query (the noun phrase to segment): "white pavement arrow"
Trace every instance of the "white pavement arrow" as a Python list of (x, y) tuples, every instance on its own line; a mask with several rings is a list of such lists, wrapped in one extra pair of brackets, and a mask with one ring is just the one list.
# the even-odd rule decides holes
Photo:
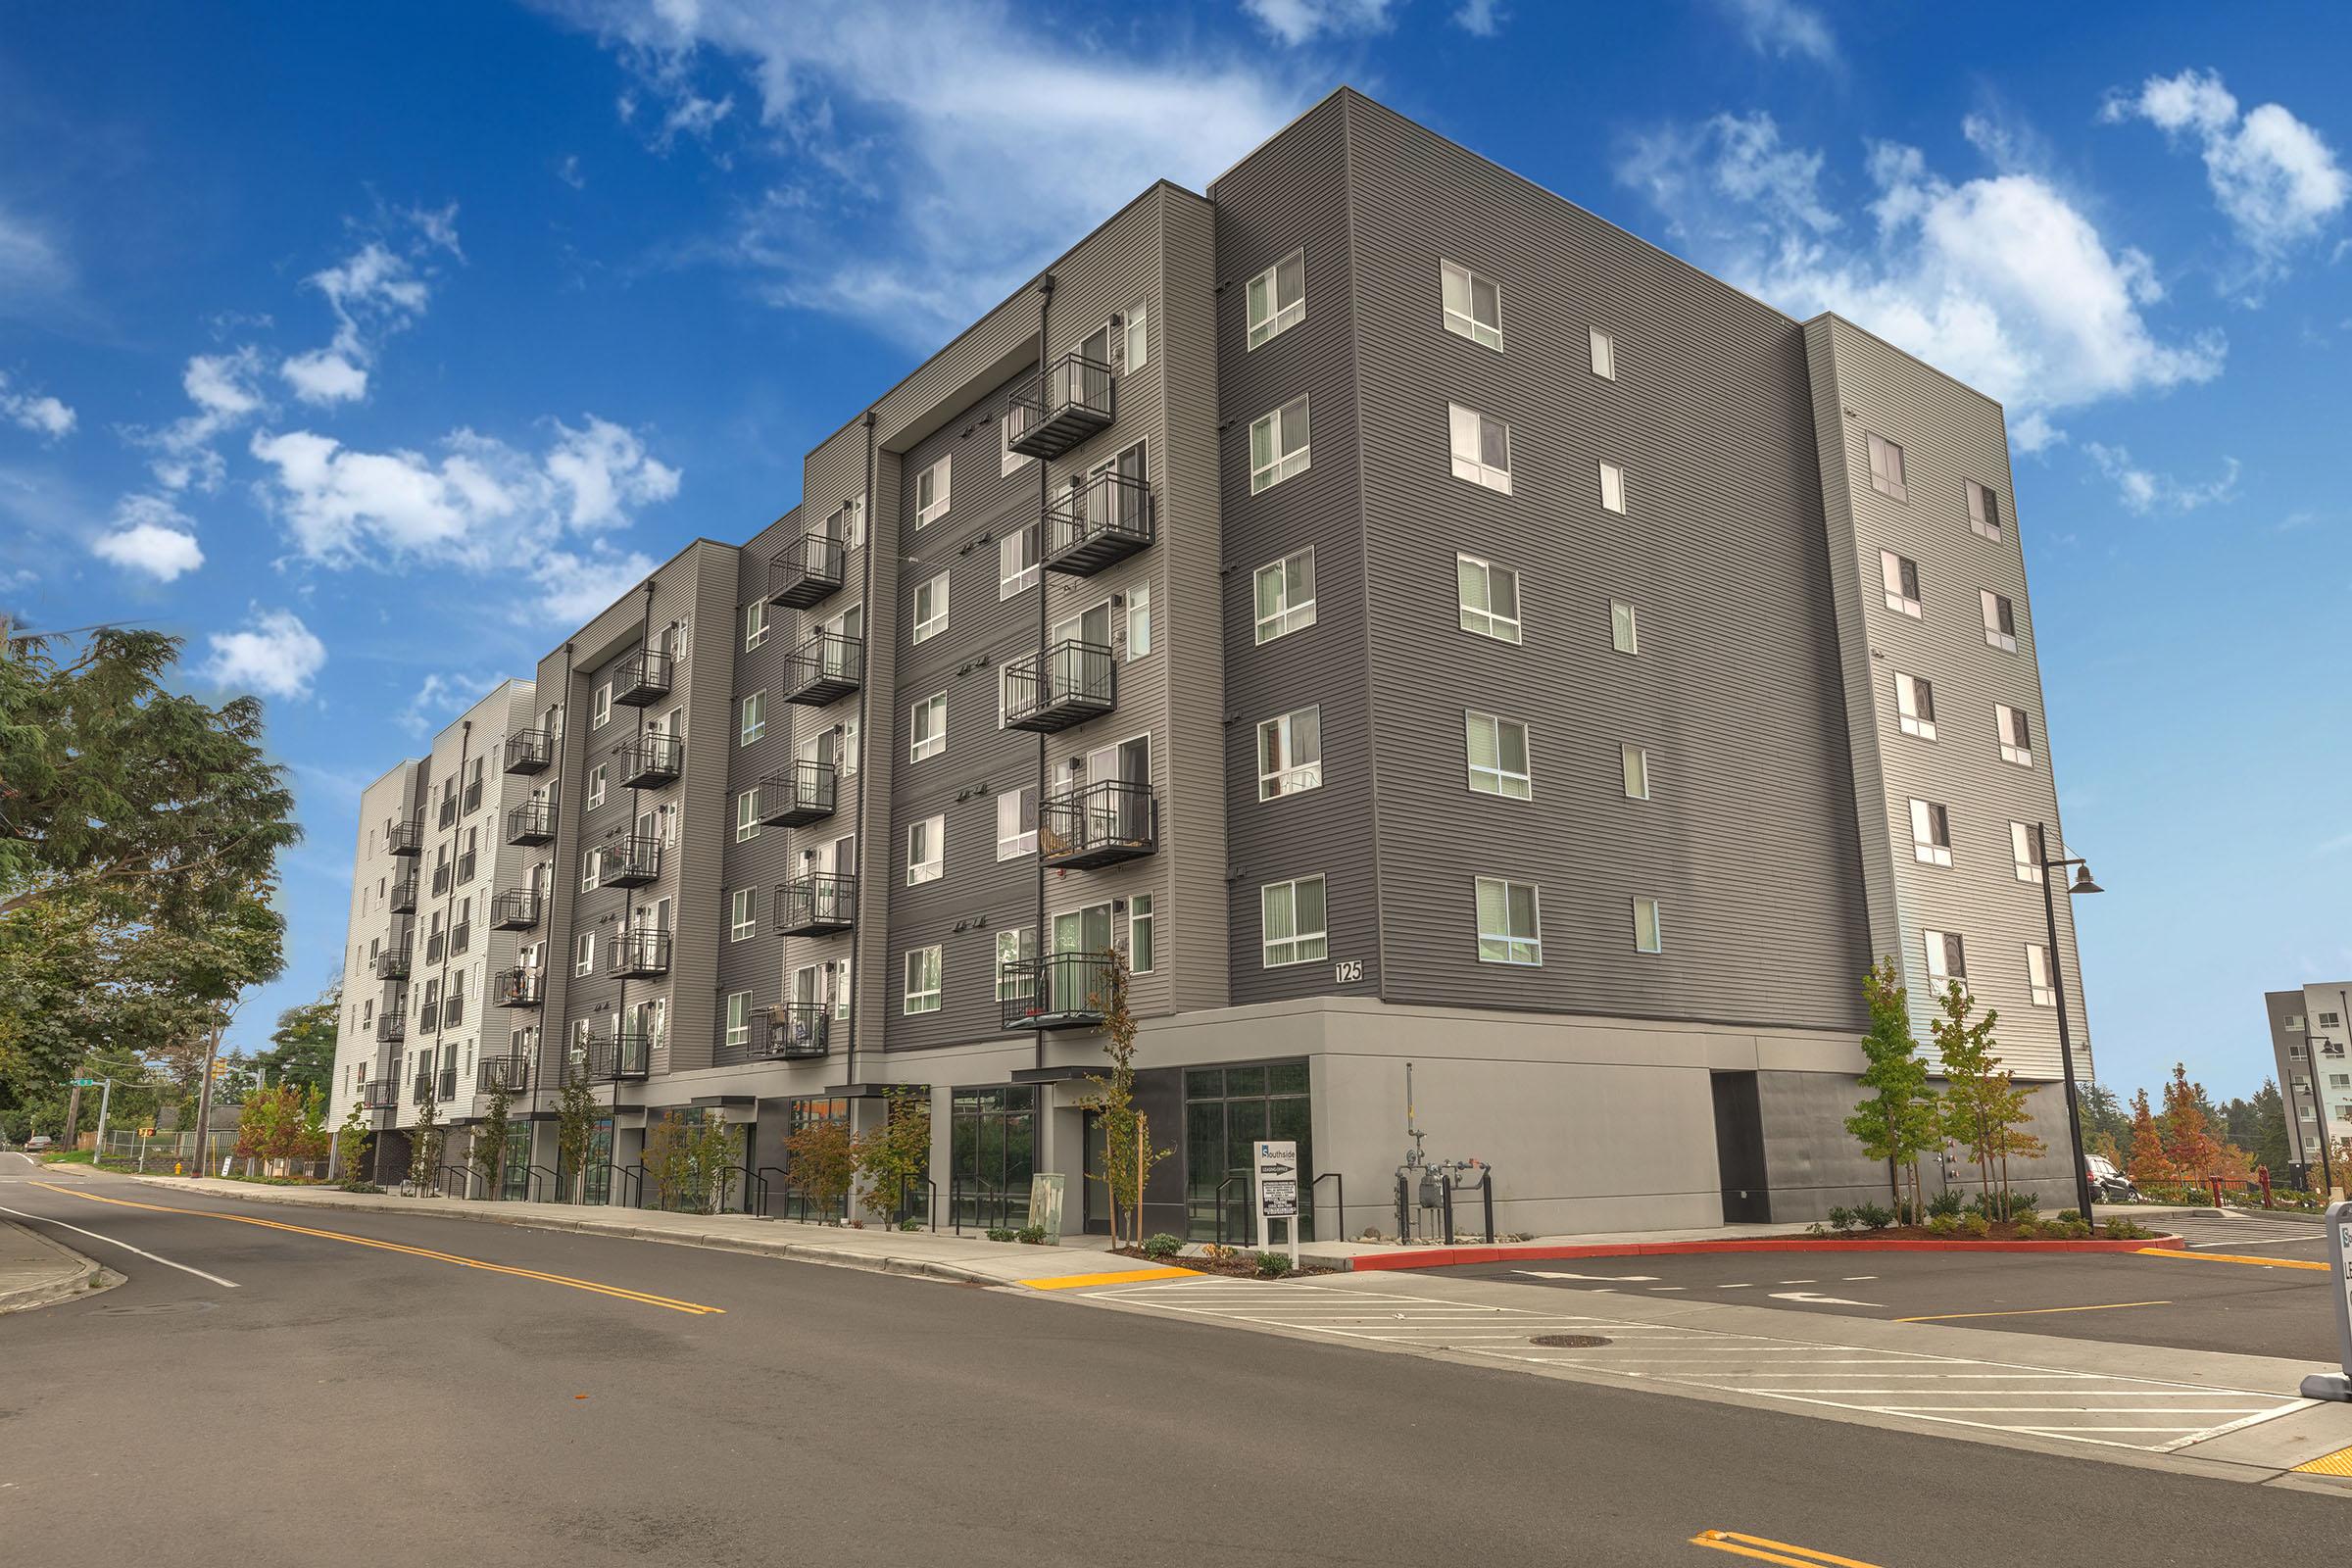
[(1596, 1275), (1568, 1272), (1526, 1270), (1513, 1270), (1518, 1274), (1528, 1277), (1549, 1280), (1595, 1281), (1614, 1283), (1653, 1282), (1659, 1277), (1642, 1275), (1624, 1276)]
[(1805, 1291), (1768, 1293), (1771, 1298), (1788, 1300), (1809, 1304), (1835, 1304), (1867, 1307), (1879, 1307), (1883, 1304), (1833, 1297)]

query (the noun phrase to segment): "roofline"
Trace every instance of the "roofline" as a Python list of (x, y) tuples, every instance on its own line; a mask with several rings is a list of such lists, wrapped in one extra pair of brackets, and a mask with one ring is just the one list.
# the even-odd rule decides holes
[(1835, 321), (1936, 375), (2003, 413), (2005, 425), (2005, 409), (2001, 402), (1905, 348), (1835, 312), (1822, 311), (1802, 324), (1809, 326), (1816, 321)]

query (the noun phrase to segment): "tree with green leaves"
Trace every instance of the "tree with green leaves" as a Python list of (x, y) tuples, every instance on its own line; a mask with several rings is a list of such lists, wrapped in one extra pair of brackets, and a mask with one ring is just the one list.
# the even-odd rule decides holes
[(360, 1101), (355, 1098), (335, 1136), (334, 1149), (334, 1174), (342, 1183), (372, 1182), (372, 1171), (368, 1163), (372, 1141), (372, 1132)]
[(1109, 1073), (1089, 1077), (1094, 1092), (1078, 1104), (1096, 1116), (1103, 1136), (1103, 1170), (1095, 1178), (1104, 1183), (1110, 1213), (1112, 1246), (1120, 1246), (1124, 1221), (1130, 1245), (1140, 1247), (1143, 1240), (1142, 1207), (1151, 1170), (1172, 1151), (1152, 1149), (1148, 1115), (1136, 1104), (1134, 1094), (1138, 1024), (1131, 1010), (1126, 954), (1114, 948), (1098, 971), (1098, 983), (1089, 1001), (1102, 1018), (1103, 1051), (1111, 1062)]
[(339, 977), (319, 997), (282, 1011), (270, 1048), (251, 1058), (262, 1085), (292, 1083), (306, 1090), (326, 1090), (332, 1077), (342, 1001), (341, 982)]
[(2275, 1081), (2266, 1079), (2253, 1101), (2256, 1117), (2256, 1137), (2251, 1148), (2258, 1162), (2269, 1171), (2274, 1183), (2288, 1183), (2292, 1159), (2283, 1099)]
[(845, 1120), (818, 1115), (784, 1139), (789, 1176), (806, 1198), (812, 1216), (821, 1220), (841, 1208), (858, 1173), (855, 1144)]
[(421, 1194), (438, 1190), (445, 1135), (440, 1123), (436, 1102), (428, 1095), (419, 1102), (416, 1120), (411, 1131), (412, 1148), (409, 1180)]
[(929, 1090), (919, 1086), (900, 1086), (888, 1090), (881, 1123), (854, 1140), (854, 1160), (862, 1188), (861, 1200), (868, 1209), (896, 1217), (912, 1187), (928, 1171), (932, 1119)]
[(2120, 1147), (2128, 1146), (2132, 1131), (2132, 1117), (2113, 1091), (2097, 1083), (2083, 1083), (2078, 1089), (2078, 1111), (2085, 1149), (2100, 1148), (2104, 1139)]
[(644, 1160), (647, 1178), (654, 1185), (660, 1208), (706, 1215), (719, 1211), (726, 1167), (735, 1162), (736, 1137), (733, 1127), (714, 1114), (690, 1118), (674, 1110), (665, 1112), (648, 1128)]
[(576, 1057), (566, 1062), (557, 1104), (558, 1157), (564, 1184), (569, 1190), (568, 1202), (586, 1202), (587, 1162), (593, 1151), (597, 1125), (604, 1113), (585, 1069), (585, 1061)]
[(1965, 1148), (1978, 1169), (1982, 1201), (1986, 1213), (2006, 1217), (2006, 1191), (1995, 1200), (1996, 1166), (2016, 1132), (2031, 1117), (2025, 1100), (2002, 1063), (1995, 1035), (1998, 1010), (1986, 1009), (1983, 1017), (1971, 1020), (1977, 1004), (1957, 980), (1951, 980), (1936, 1000), (1940, 1015), (1931, 1019), (1932, 1043), (1947, 1083), (1939, 1102), (1942, 1134)]
[(1937, 1102), (1910, 1021), (1908, 996), (1892, 958), (1882, 958), (1866, 975), (1863, 989), (1871, 1025), (1860, 1043), (1867, 1063), (1859, 1083), (1873, 1093), (1845, 1120), (1845, 1129), (1860, 1142), (1868, 1157), (1888, 1162), (1896, 1174), (1898, 1202), (1906, 1191), (1914, 1224), (1924, 1214), (1919, 1158), (1936, 1148), (1941, 1138)]
[(512, 1094), (504, 1072), (494, 1076), (485, 1112), (473, 1130), (469, 1156), (471, 1165), (481, 1178), (484, 1198), (494, 1200), (501, 1196), (510, 1141)]

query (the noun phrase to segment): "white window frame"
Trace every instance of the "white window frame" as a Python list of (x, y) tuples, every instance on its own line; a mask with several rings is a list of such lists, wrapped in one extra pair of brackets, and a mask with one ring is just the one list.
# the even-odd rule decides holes
[(1639, 636), (1638, 610), (1632, 601), (1612, 600), (1610, 605), (1612, 644), (1614, 651), (1628, 657), (1639, 657)]
[[(904, 959), (902, 1004), (904, 1016), (930, 1013), (940, 1011), (944, 978), (944, 951), (941, 945), (934, 945), (906, 950)], [(918, 989), (918, 979), (928, 981), (928, 985)]]
[(1038, 584), (1042, 568), (1042, 544), (1038, 523), (1015, 526), (1000, 539), (1000, 603), (1008, 600)]
[[(1319, 873), (1261, 885), (1261, 967), (1270, 968), (1324, 961), (1328, 958), (1329, 933), (1328, 886), (1324, 874)], [(1318, 887), (1323, 905), (1323, 923), (1311, 933), (1298, 929), (1298, 905), (1299, 890), (1310, 883)], [(1287, 936), (1272, 939), (1266, 935), (1267, 913), (1278, 894), (1288, 909), (1291, 931)]]
[(1621, 783), (1626, 799), (1643, 801), (1651, 800), (1651, 783), (1646, 748), (1621, 742)]
[(1613, 334), (1596, 326), (1589, 326), (1592, 373), (1602, 378), (1613, 380), (1618, 379)]
[(2014, 628), (2015, 620), (2014, 602), (1990, 590), (1981, 590), (1981, 605), (1986, 646), (2005, 652), (2014, 653), (2018, 651), (2018, 640), (2014, 629), (2005, 630), (2000, 625), (2002, 605), (2008, 606), (2010, 626)]
[(756, 889), (745, 888), (731, 891), (730, 906), (729, 941), (734, 943), (748, 940), (758, 932)]
[[(1311, 467), (1311, 410), (1309, 397), (1302, 394), (1253, 420), (1250, 427), (1248, 452), (1250, 465), (1250, 493), (1256, 495)], [(1306, 427), (1308, 439), (1288, 452), (1280, 447), (1292, 421), (1294, 409)], [(1255, 461), (1260, 429), (1267, 431), (1269, 461), (1261, 466)]]
[[(1527, 723), (1478, 710), (1465, 710), (1464, 731), (1467, 786), (1470, 791), (1508, 800), (1525, 801), (1532, 799), (1532, 733)], [(1518, 732), (1524, 767), (1517, 770), (1508, 768), (1502, 734), (1507, 728)], [(1481, 765), (1477, 760), (1476, 738), (1482, 725), (1493, 735), (1494, 765)]]
[[(943, 455), (917, 472), (908, 493), (916, 499), (915, 526), (918, 531), (949, 514), (952, 502), (952, 453)], [(931, 491), (931, 500), (926, 504), (921, 498), (927, 480)]]
[(909, 711), (909, 764), (942, 754), (946, 744), (948, 710), (948, 694), (944, 690), (913, 704)]
[(770, 633), (769, 605), (765, 598), (756, 598), (745, 606), (743, 623), (744, 637), (743, 648), (745, 652), (755, 651), (763, 645)]
[(755, 789), (738, 793), (736, 800), (735, 843), (745, 843), (759, 837), (762, 827), (759, 806), (760, 790)]
[[(1036, 927), (1023, 926), (1018, 928), (997, 931), (995, 938), (994, 987), (997, 1002), (1034, 999), (1036, 987), (1036, 969), (1031, 969), (1008, 978), (1006, 972), (1008, 963), (1016, 966), (1036, 956)], [(1011, 951), (1007, 953), (1008, 939)]]
[[(996, 858), (1000, 861), (1021, 858), (1035, 853), (1037, 848), (1037, 829), (1034, 821), (1025, 831), (1020, 825), (1021, 808), (1024, 789), (1018, 788), (996, 795)], [(1011, 832), (1007, 832), (1006, 814), (1008, 806), (1011, 813)]]
[(1883, 595), (1886, 608), (1914, 619), (1922, 618), (1922, 604), (1917, 592), (1920, 576), (1918, 563), (1891, 550), (1881, 550)]
[(608, 777), (607, 764), (599, 763), (590, 769), (586, 808), (591, 811), (600, 808), (606, 803)]
[(1624, 473), (1620, 466), (1602, 461), (1596, 463), (1599, 505), (1604, 512), (1623, 514), (1627, 512)]
[(612, 708), (611, 681), (597, 687), (592, 699), (592, 730), (604, 728), (611, 718)]
[[(1500, 298), (1503, 291), (1498, 281), (1462, 264), (1441, 258), (1441, 304), (1442, 321), (1447, 332), (1500, 353), (1503, 349)], [(1494, 318), (1492, 323), (1480, 321), (1476, 317), (1477, 285), (1484, 283), (1494, 294)], [(1462, 308), (1457, 309), (1446, 295), (1457, 277), (1460, 282)]]
[(2034, 843), (2034, 824), (2011, 820), (2010, 829), (2014, 870), (2017, 881), (2037, 884), (2045, 880), (2046, 873)]
[[(1511, 429), (1508, 421), (1461, 404), (1448, 403), (1448, 440), (1452, 476), (1508, 496), (1512, 490)], [(1486, 459), (1486, 442), (1490, 427), (1501, 431), (1501, 464), (1490, 464)]]
[(766, 724), (765, 710), (766, 694), (763, 689), (746, 695), (739, 703), (739, 746), (750, 746), (764, 737)]
[(1872, 486), (1878, 493), (1902, 502), (1908, 502), (1907, 471), (1903, 446), (1872, 432), (1866, 432), (1866, 451)]
[(909, 644), (919, 644), (947, 629), (950, 622), (950, 572), (943, 570), (915, 585), (911, 598), (913, 612)]
[[(1540, 884), (1480, 875), (1474, 878), (1474, 911), (1477, 930), (1478, 956), (1480, 963), (1515, 966), (1542, 966)], [(1521, 889), (1527, 892), (1534, 924), (1532, 931), (1522, 935), (1513, 926), (1511, 906), (1513, 891)], [(1486, 922), (1488, 889), (1494, 889), (1501, 901), (1502, 927), (1498, 930), (1489, 930)]]
[[(1521, 575), (1516, 569), (1500, 566), (1487, 559), (1457, 553), (1457, 612), (1461, 630), (1514, 646), (1524, 641), (1524, 607)], [(1506, 616), (1494, 611), (1494, 578), (1497, 571), (1510, 576), (1513, 584), (1514, 613)], [(1474, 568), (1481, 578), (1485, 609), (1474, 607), (1463, 600), (1461, 579), (1465, 567)], [(1485, 621), (1484, 625), (1472, 624), (1473, 620)]]
[[(1251, 278), (1245, 290), (1246, 351), (1258, 348), (1305, 318), (1307, 294), (1303, 271), (1303, 248), (1293, 251)], [(1287, 304), (1279, 300), (1280, 270), (1297, 260), (1298, 294)], [(1256, 315), (1261, 301), (1265, 309), (1262, 316)]]
[(1949, 868), (1953, 863), (1949, 825), (1948, 808), (1941, 803), (1913, 798), (1909, 802), (1909, 815), (1915, 858), (1918, 862)]
[[(1900, 671), (1894, 671), (1893, 678), (1901, 733), (1932, 742), (1937, 740), (1937, 726), (1934, 714), (1934, 682)], [(1924, 691), (1927, 699), (1923, 706), (1919, 701), (1919, 694)], [(1919, 710), (1922, 706), (1927, 710), (1924, 716)]]
[[(1252, 574), (1252, 608), (1255, 624), (1255, 644), (1260, 646), (1286, 635), (1311, 627), (1315, 622), (1314, 548), (1310, 546), (1258, 567)], [(1295, 563), (1305, 589), (1305, 597), (1296, 605), (1289, 600)], [(1270, 573), (1278, 607), (1269, 614), (1265, 609), (1265, 589)]]
[[(1964, 935), (1923, 928), (1922, 937), (1928, 974), (1932, 984), (1932, 995), (1940, 995), (1946, 981), (1957, 981), (1965, 994), (1969, 989)], [(1960, 966), (1956, 972), (1949, 967), (1950, 959), (1946, 944), (1947, 938), (1960, 944)]]
[(1155, 651), (1155, 628), (1152, 620), (1151, 584), (1147, 581), (1135, 586), (1128, 591), (1125, 612), (1126, 640), (1125, 660), (1131, 662), (1150, 656)]
[(1149, 328), (1150, 313), (1148, 304), (1139, 302), (1122, 314), (1121, 336), (1122, 353), (1121, 373), (1132, 373), (1147, 367), (1150, 362)]
[(596, 945), (596, 937), (594, 932), (580, 932), (575, 938), (575, 948), (572, 968), (572, 977), (587, 977), (593, 975)]
[(583, 851), (580, 884), (580, 891), (584, 893), (594, 891), (600, 886), (602, 847), (593, 847)]
[[(1324, 763), (1319, 705), (1311, 705), (1261, 720), (1256, 727), (1256, 757), (1258, 771), (1258, 798), (1261, 803), (1307, 793), (1322, 787)], [(1314, 757), (1302, 760), (1298, 754), (1298, 720), (1308, 713), (1314, 715)], [(1270, 733), (1278, 738), (1284, 766), (1267, 768), (1267, 741)]]
[(1010, 432), (1011, 416), (1009, 410), (998, 417), (1000, 440), (1000, 466), (1001, 476), (1009, 476), (1023, 466), (1036, 461), (1033, 455), (1016, 452), (1010, 445)]
[(1972, 531), (1990, 542), (2001, 541), (2004, 526), (2000, 516), (2000, 495), (1989, 486), (1973, 479), (1964, 481)]
[(1129, 895), (1129, 942), (1130, 973), (1140, 975), (1153, 972), (1156, 968), (1157, 923), (1152, 894), (1147, 892)]
[[(1999, 752), (2003, 761), (2030, 768), (2034, 765), (2031, 732), (2032, 723), (2024, 709), (2004, 704), (1996, 704), (1996, 731), (1999, 741)], [(2011, 739), (2013, 717), (2018, 728), (2026, 732), (2026, 742), (2021, 745)]]
[(944, 813), (936, 813), (908, 824), (906, 839), (906, 882), (907, 886), (917, 886), (944, 878)]
[(724, 1019), (722, 1045), (728, 1048), (748, 1047), (750, 1037), (751, 996), (749, 990), (727, 993), (723, 1015)]
[(2051, 972), (2049, 949), (2044, 943), (2027, 943), (2025, 947), (2027, 974), (2031, 1004), (2036, 1006), (2055, 1007), (2057, 999)]
[(1631, 902), (1635, 950), (1638, 954), (1658, 955), (1664, 953), (1662, 904), (1657, 898), (1636, 896)]

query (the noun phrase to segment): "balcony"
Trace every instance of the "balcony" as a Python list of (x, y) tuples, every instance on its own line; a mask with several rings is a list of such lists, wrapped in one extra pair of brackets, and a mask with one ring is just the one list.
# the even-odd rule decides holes
[(420, 1033), (431, 1034), (437, 1032), (440, 1026), (440, 1004), (436, 1001), (426, 1001), (420, 1005), (417, 1022)]
[(505, 931), (518, 931), (533, 929), (540, 921), (540, 896), (535, 890), (523, 889), (498, 894), (491, 906), (490, 923), (493, 929)]
[(400, 1085), (394, 1077), (364, 1081), (360, 1087), (360, 1101), (363, 1108), (371, 1111), (397, 1108)]
[(511, 808), (508, 812), (506, 842), (515, 846), (536, 846), (551, 842), (556, 834), (556, 812), (554, 805), (547, 801), (528, 801)]
[(541, 728), (532, 728), (519, 731), (506, 738), (504, 753), (504, 771), (511, 775), (534, 775), (544, 771), (555, 762), (555, 740), (551, 731)]
[(1004, 676), (1004, 726), (1051, 734), (1108, 713), (1116, 708), (1116, 662), (1111, 649), (1104, 645), (1065, 640), (1006, 666)]
[(683, 743), (678, 737), (660, 731), (647, 731), (621, 743), (613, 751), (620, 786), (633, 789), (661, 787), (676, 781), (682, 768)]
[(1104, 974), (1115, 956), (1105, 952), (1069, 952), (1005, 963), (999, 974), (1002, 1027), (1010, 1030), (1100, 1026), (1103, 1016)]
[(413, 948), (405, 944), (380, 952), (374, 959), (374, 974), (380, 980), (406, 980), (412, 972)]
[(398, 914), (413, 914), (416, 911), (418, 897), (418, 879), (414, 873), (393, 884), (388, 907), (390, 912)]
[(1030, 457), (1055, 458), (1111, 424), (1115, 416), (1115, 379), (1109, 367), (1072, 352), (1047, 366), (1041, 376), (1016, 392), (1008, 413), (1007, 441), (1010, 450)]
[(458, 815), (456, 796), (446, 794), (439, 803), (437, 814), (437, 825), (444, 830), (455, 824)]
[(643, 1031), (625, 1030), (613, 1036), (592, 1038), (583, 1055), (574, 1058), (566, 1070), (591, 1082), (644, 1081), (650, 1074), (651, 1037)]
[(387, 850), (391, 855), (414, 857), (421, 854), (422, 824), (420, 816), (388, 820), (385, 828)]
[(819, 1002), (773, 1004), (755, 1016), (753, 1028), (753, 1054), (761, 1059), (818, 1059), (829, 1053), (830, 1004)]
[(829, 761), (796, 760), (781, 772), (770, 774), (760, 785), (760, 820), (764, 825), (790, 827), (808, 825), (831, 816), (836, 808), (837, 781), (835, 765)]
[(1096, 868), (1153, 855), (1156, 851), (1156, 804), (1149, 785), (1107, 778), (1047, 798), (1039, 819), (1039, 844), (1046, 865), (1073, 869)]
[(646, 650), (630, 656), (616, 668), (612, 682), (612, 700), (622, 705), (644, 707), (666, 698), (672, 691), (674, 661), (670, 654)]
[(477, 1091), (488, 1095), (502, 1088), (511, 1094), (524, 1093), (528, 1090), (531, 1064), (529, 1054), (519, 1054), (504, 1056), (484, 1056), (477, 1061)]
[(863, 678), (863, 639), (837, 632), (822, 632), (807, 640), (788, 657), (784, 677), (784, 697), (787, 702), (803, 706), (820, 706), (857, 691)]
[(858, 880), (855, 875), (825, 873), (804, 877), (779, 885), (774, 898), (779, 930), (786, 935), (821, 935), (847, 931), (855, 925)]
[(1143, 479), (1113, 471), (1103, 471), (1064, 494), (1045, 511), (1042, 538), (1044, 569), (1080, 577), (1089, 576), (1150, 546), (1154, 540), (1154, 509), (1152, 489)]
[(802, 610), (819, 603), (843, 586), (846, 554), (843, 541), (825, 534), (812, 532), (800, 535), (769, 562), (768, 596), (770, 603)]
[(382, 1043), (396, 1043), (406, 1040), (406, 1013), (397, 1009), (380, 1014), (376, 1021), (376, 1037)]
[(658, 879), (661, 870), (662, 845), (658, 838), (649, 834), (629, 834), (617, 838), (604, 846), (600, 858), (600, 880), (604, 886), (635, 887), (648, 885)]
[(545, 975), (541, 969), (527, 966), (518, 966), (494, 973), (490, 980), (492, 1004), (503, 1007), (535, 1007), (542, 1004)]
[(668, 931), (651, 928), (629, 928), (615, 933), (609, 945), (609, 966), (615, 974), (630, 978), (650, 978), (666, 974), (670, 966), (671, 936)]

